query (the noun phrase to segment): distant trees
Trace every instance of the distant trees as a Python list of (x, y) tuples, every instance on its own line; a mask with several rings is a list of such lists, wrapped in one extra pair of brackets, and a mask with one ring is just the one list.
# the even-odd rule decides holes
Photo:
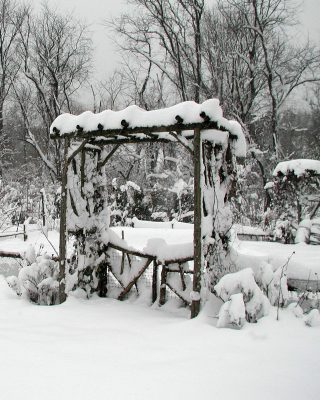
[[(298, 132), (310, 133), (310, 138), (304, 141), (304, 153), (314, 152), (309, 145), (317, 133), (311, 133), (311, 119), (300, 119), (300, 123), (304, 120), (306, 124), (295, 131), (293, 125), (288, 124), (290, 112), (289, 101), (299, 88), (314, 87), (320, 78), (320, 50), (308, 40), (294, 41), (292, 36), (293, 28), (297, 23), (298, 11), (291, 0), (220, 0), (210, 7), (204, 1), (192, 0), (174, 0), (169, 2), (161, 0), (131, 0), (130, 5), (135, 6), (130, 11), (107, 23), (115, 35), (116, 41), (123, 56), (123, 62), (118, 74), (126, 101), (117, 93), (117, 108), (121, 103), (127, 107), (129, 100), (147, 109), (167, 106), (178, 101), (190, 100), (201, 101), (210, 97), (219, 97), (225, 115), (239, 121), (246, 133), (250, 144), (248, 158), (238, 184), (238, 193), (247, 193), (247, 185), (254, 179), (255, 187), (250, 198), (236, 204), (241, 216), (246, 211), (242, 209), (244, 205), (255, 221), (263, 219), (263, 213), (270, 205), (270, 196), (263, 189), (274, 166), (279, 161), (302, 151)], [(109, 95), (115, 89), (114, 80), (103, 87)], [(318, 93), (314, 96), (312, 118), (316, 119)], [(296, 109), (292, 112), (295, 116), (304, 114)], [(259, 212), (254, 212), (259, 204)]]
[(262, 73), (264, 89), (263, 98), (260, 97), (260, 101), (266, 100), (266, 110), (265, 115), (270, 114), (270, 132), (272, 136), (272, 150), (277, 160), (284, 156), (279, 140), (280, 111), (286, 100), (294, 90), (305, 83), (320, 81), (320, 52), (307, 41), (299, 45), (293, 44), (285, 28), (295, 23), (294, 11), (292, 1), (286, 0), (226, 0), (227, 4), (239, 14), (244, 23), (239, 26), (239, 31), (249, 31), (257, 44), (257, 52), (261, 55), (258, 67)]
[[(20, 30), (20, 60), (21, 64), (20, 79), (15, 85), (15, 95), (20, 107), (27, 133), (26, 141), (33, 146), (49, 170), (52, 177), (57, 179), (60, 175), (61, 154), (60, 143), (49, 140), (49, 128), (54, 119), (62, 112), (76, 112), (76, 105), (74, 96), (81, 86), (87, 80), (90, 70), (92, 45), (85, 26), (71, 16), (59, 14), (51, 9), (45, 4), (37, 17), (29, 13)], [(37, 114), (38, 132), (33, 120), (34, 113)]]
[(33, 147), (50, 173), (52, 179), (58, 178), (60, 173), (60, 153), (59, 144), (49, 140), (49, 128), (53, 120), (62, 112), (76, 112), (78, 106), (75, 100), (75, 95), (82, 85), (88, 78), (91, 66), (92, 44), (86, 26), (70, 15), (63, 14), (51, 9), (47, 3), (43, 5), (37, 14), (26, 4), (17, 0), (0, 0), (0, 145), (1, 165), (9, 160), (4, 156), (12, 151), (12, 145), (6, 139), (6, 131), (9, 127), (5, 123), (5, 114), (14, 111), (16, 115), (15, 124), (10, 123), (10, 133), (20, 130), (16, 138), (25, 142)]
[(12, 85), (18, 74), (20, 66), (17, 58), (17, 54), (19, 47), (20, 30), (25, 21), (29, 11), (27, 6), (21, 4), (14, 0), (0, 0), (0, 170), (2, 168), (4, 157), (7, 151), (7, 141), (4, 129), (4, 123), (5, 103), (12, 87)]
[[(153, 99), (158, 95), (166, 102), (170, 103), (180, 100), (194, 100), (198, 102), (213, 95), (219, 98), (227, 115), (236, 118), (248, 132), (248, 137), (258, 137), (256, 119), (262, 117), (269, 122), (267, 129), (270, 140), (270, 149), (277, 159), (282, 156), (280, 148), (279, 137), (280, 112), (286, 100), (296, 88), (306, 83), (319, 81), (320, 52), (307, 41), (298, 45), (291, 40), (286, 28), (295, 23), (293, 4), (288, 0), (221, 0), (210, 9), (205, 6), (205, 2), (201, 0), (176, 0), (168, 2), (161, 0), (133, 0), (129, 2), (136, 7), (137, 13), (125, 13), (119, 18), (108, 22), (109, 27), (116, 33), (116, 40), (125, 57), (134, 59), (141, 76), (139, 105), (150, 108), (154, 105), (145, 100), (148, 92), (152, 87)], [(134, 68), (126, 62), (123, 71), (128, 79)], [(165, 80), (159, 85), (154, 85), (160, 77)], [(167, 97), (162, 94), (169, 90), (172, 96)]]

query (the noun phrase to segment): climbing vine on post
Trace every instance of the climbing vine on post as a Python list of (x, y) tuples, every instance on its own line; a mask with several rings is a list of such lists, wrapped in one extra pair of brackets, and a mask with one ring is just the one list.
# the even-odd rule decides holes
[(232, 225), (232, 214), (228, 204), (229, 193), (235, 176), (234, 159), (228, 132), (223, 132), (216, 130), (206, 130), (201, 132), (195, 130), (194, 139), (194, 174), (195, 178), (194, 197), (195, 217), (194, 240), (194, 275), (191, 313), (193, 317), (197, 315), (200, 308), (200, 287), (205, 287), (210, 290), (215, 286), (220, 277), (232, 270), (232, 266), (229, 256), (230, 229)]

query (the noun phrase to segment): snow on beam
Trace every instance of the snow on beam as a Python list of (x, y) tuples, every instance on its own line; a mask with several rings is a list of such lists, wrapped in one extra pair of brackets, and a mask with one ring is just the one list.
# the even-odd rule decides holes
[[(177, 132), (183, 137), (185, 131), (192, 131), (197, 128), (202, 129), (214, 129), (222, 131), (228, 131), (230, 138), (239, 143), (235, 148), (235, 155), (241, 157), (245, 157), (245, 139), (240, 125), (235, 121), (229, 121), (223, 117), (222, 110), (217, 99), (210, 99), (200, 104), (190, 101), (184, 102), (168, 108), (158, 110), (146, 111), (137, 106), (130, 106), (123, 110), (119, 111), (115, 111), (107, 110), (97, 114), (87, 111), (77, 116), (69, 114), (63, 114), (57, 117), (50, 127), (50, 136), (54, 139), (59, 139), (64, 137), (87, 138), (98, 138), (113, 141), (148, 139), (159, 140), (157, 139), (172, 141), (173, 139), (169, 132)], [(155, 133), (163, 133), (159, 135), (155, 135)]]
[[(173, 257), (169, 255), (166, 257), (161, 254), (161, 255), (154, 252), (150, 252), (146, 251), (144, 252), (130, 248), (126, 247), (123, 247), (118, 244), (116, 244), (109, 242), (106, 246), (119, 251), (143, 258), (150, 258), (161, 264), (165, 265), (176, 264), (182, 264), (189, 261), (193, 261), (193, 255), (188, 255), (184, 257), (183, 256), (177, 257)], [(175, 246), (171, 244), (172, 248)], [(170, 272), (174, 272), (176, 271), (172, 271)]]

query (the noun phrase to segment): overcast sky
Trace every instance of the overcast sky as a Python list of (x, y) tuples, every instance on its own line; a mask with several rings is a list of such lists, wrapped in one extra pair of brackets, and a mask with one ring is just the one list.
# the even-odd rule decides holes
[[(98, 79), (103, 79), (111, 72), (116, 65), (117, 59), (112, 42), (108, 37), (106, 28), (103, 25), (103, 20), (119, 14), (126, 9), (126, 0), (48, 0), (49, 5), (55, 5), (61, 11), (74, 13), (78, 17), (84, 20), (89, 24), (95, 49), (94, 55), (95, 75)], [(309, 30), (311, 39), (316, 40), (320, 43), (320, 30), (319, 26), (320, 10), (320, 0), (304, 0), (302, 17), (303, 27), (299, 33), (305, 35)], [(41, 4), (41, 0), (32, 0), (33, 4), (37, 7)], [(215, 1), (210, 0), (208, 2)]]

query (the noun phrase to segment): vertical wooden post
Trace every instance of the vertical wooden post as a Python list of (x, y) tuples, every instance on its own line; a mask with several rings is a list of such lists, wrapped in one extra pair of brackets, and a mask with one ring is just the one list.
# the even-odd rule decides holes
[(160, 306), (164, 305), (166, 301), (166, 289), (167, 273), (167, 269), (166, 265), (163, 264), (162, 266), (161, 277), (160, 285), (159, 304)]
[(27, 241), (28, 235), (27, 237), (26, 226), (24, 222), (23, 229), (23, 235), (24, 241)]
[(45, 206), (45, 201), (44, 197), (43, 188), (40, 192), (41, 196), (42, 210), (42, 223), (43, 229), (45, 229), (46, 223)]
[(68, 159), (69, 139), (65, 138), (64, 141), (64, 153), (62, 166), (61, 177), (61, 192), (60, 215), (60, 230), (59, 253), (59, 273), (58, 277), (59, 287), (59, 303), (61, 304), (66, 300), (65, 285), (66, 251), (67, 227), (67, 187), (68, 165)]
[(194, 149), (194, 265), (193, 288), (193, 292), (198, 293), (199, 297), (192, 300), (191, 307), (191, 318), (195, 317), (200, 313), (200, 292), (201, 288), (202, 262), (202, 238), (201, 231), (202, 209), (201, 180), (201, 165), (202, 161), (201, 150), (201, 141), (200, 128), (196, 128), (194, 131), (194, 139), (193, 143)]
[(152, 303), (154, 303), (156, 301), (157, 297), (158, 277), (158, 270), (156, 261), (154, 259), (153, 263), (153, 267), (152, 282)]
[(84, 195), (83, 192), (83, 189), (85, 181), (85, 163), (86, 155), (84, 147), (81, 152), (80, 167), (80, 183), (81, 197), (85, 196)]

